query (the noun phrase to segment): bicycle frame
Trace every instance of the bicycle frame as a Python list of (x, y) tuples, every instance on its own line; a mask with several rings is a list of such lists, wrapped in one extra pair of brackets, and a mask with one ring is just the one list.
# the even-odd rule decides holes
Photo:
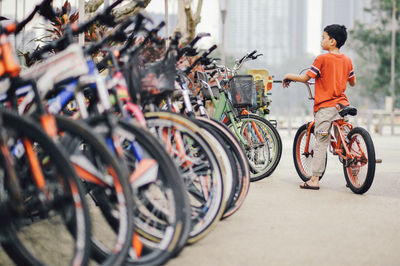
[(201, 84), (202, 84), (207, 87), (210, 92), (211, 98), (211, 100), (215, 108), (215, 110), (214, 114), (212, 118), (213, 118), (224, 123), (225, 122), (226, 122), (228, 118), (230, 120), (235, 134), (239, 140), (245, 147), (249, 145), (249, 142), (243, 138), (239, 131), (234, 114), (234, 109), (228, 97), (226, 92), (222, 88), (218, 80), (219, 79), (216, 79), (217, 85), (220, 91), (219, 101), (217, 103), (217, 101), (212, 92), (211, 89), (210, 85), (206, 82), (202, 80), (200, 80)]
[[(337, 155), (343, 160), (350, 161), (356, 159), (360, 160), (363, 163), (366, 159), (365, 153), (360, 147), (359, 143), (356, 144), (359, 146), (361, 152), (361, 156), (355, 156), (351, 154), (346, 137), (343, 132), (343, 128), (347, 127), (349, 131), (353, 129), (353, 125), (344, 120), (346, 119), (342, 118), (336, 120), (332, 122), (332, 126), (333, 132), (337, 132), (337, 135), (335, 137), (335, 133), (330, 132), (330, 152), (335, 155)], [(305, 146), (304, 155), (312, 155), (309, 151), (309, 141), (310, 143), (311, 130), (315, 123), (315, 121), (313, 121), (308, 124), (307, 131), (306, 148)], [(305, 83), (308, 90), (310, 100), (314, 100), (310, 86), (311, 83)]]
[[(354, 127), (349, 123), (345, 122), (344, 119), (340, 119), (332, 122), (332, 126), (334, 131), (338, 132), (338, 134), (335, 138), (334, 134), (330, 133), (330, 145), (331, 149), (330, 151), (335, 155), (337, 155), (343, 159), (347, 160), (352, 159), (355, 157), (351, 155), (348, 148), (346, 143), (344, 133), (343, 135), (342, 127), (347, 126), (350, 130)], [(309, 123), (307, 130), (307, 135), (306, 144), (305, 148), (304, 153), (306, 156), (311, 154), (309, 151), (309, 147), (311, 132), (311, 130), (315, 123), (315, 121), (313, 121)]]

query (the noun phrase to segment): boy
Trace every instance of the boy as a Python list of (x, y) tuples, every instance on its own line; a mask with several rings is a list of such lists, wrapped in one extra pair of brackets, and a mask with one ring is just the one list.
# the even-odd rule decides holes
[(291, 80), (292, 81), (306, 82), (311, 78), (315, 78), (315, 92), (314, 111), (316, 143), (314, 149), (314, 153), (312, 161), (312, 178), (308, 181), (300, 184), (300, 188), (318, 190), (319, 188), (319, 179), (323, 172), (325, 167), (326, 152), (330, 139), (330, 130), (332, 121), (340, 118), (338, 112), (337, 105), (349, 106), (349, 103), (345, 93), (347, 82), (349, 82), (350, 86), (355, 86), (356, 82), (351, 59), (340, 52), (340, 47), (346, 42), (347, 36), (346, 26), (335, 24), (325, 27), (321, 44), (322, 49), (329, 52), (317, 56), (311, 68), (304, 75), (286, 74), (283, 81), (283, 87), (288, 87)]

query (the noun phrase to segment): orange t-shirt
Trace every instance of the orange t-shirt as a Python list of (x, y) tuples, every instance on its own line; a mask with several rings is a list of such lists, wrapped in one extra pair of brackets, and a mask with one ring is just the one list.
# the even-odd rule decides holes
[(338, 102), (346, 106), (350, 104), (345, 94), (346, 86), (348, 81), (355, 78), (352, 62), (350, 58), (343, 54), (339, 54), (326, 53), (316, 57), (312, 66), (306, 73), (310, 78), (315, 78), (315, 89), (314, 112), (317, 112), (320, 108), (327, 107), (335, 107)]

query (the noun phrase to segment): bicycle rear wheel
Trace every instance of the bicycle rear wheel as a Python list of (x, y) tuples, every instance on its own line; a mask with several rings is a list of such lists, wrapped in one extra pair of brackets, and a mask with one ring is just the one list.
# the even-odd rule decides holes
[(225, 177), (224, 188), (224, 196), (226, 204), (226, 208), (232, 204), (234, 199), (236, 187), (238, 186), (238, 178), (235, 174), (237, 173), (236, 164), (234, 164), (235, 158), (229, 146), (221, 136), (221, 133), (211, 124), (206, 123), (208, 122), (198, 120), (197, 118), (189, 119), (204, 130), (204, 132), (210, 140), (212, 145), (217, 149), (222, 160), (222, 164), (221, 167), (222, 173)]
[(146, 121), (150, 130), (165, 146), (172, 157), (179, 170), (185, 184), (190, 202), (192, 212), (192, 227), (188, 241), (189, 244), (194, 243), (204, 237), (207, 233), (211, 231), (220, 219), (225, 209), (224, 192), (224, 178), (221, 173), (216, 155), (218, 153), (207, 141), (207, 137), (198, 126), (185, 117), (174, 113), (166, 112), (150, 112), (145, 114)]
[(84, 189), (65, 154), (34, 122), (10, 112), (2, 111), (3, 127), (7, 128), (7, 142), (12, 153), (16, 171), (23, 194), (23, 212), (18, 213), (12, 212), (9, 216), (9, 222), (3, 232), (5, 237), (2, 247), (17, 265), (86, 265), (89, 259), (90, 227), (88, 207), (85, 200)]
[(215, 120), (202, 117), (195, 118), (212, 126), (223, 142), (226, 147), (230, 150), (234, 160), (230, 162), (235, 166), (234, 169), (235, 169), (234, 178), (236, 179), (233, 198), (230, 204), (227, 204), (225, 211), (222, 218), (226, 218), (230, 216), (236, 212), (242, 205), (248, 193), (250, 186), (250, 173), (249, 166), (245, 151), (240, 143), (233, 133), (223, 124)]
[(356, 127), (351, 130), (347, 136), (348, 142), (348, 146), (350, 154), (355, 158), (351, 160), (343, 160), (343, 168), (346, 181), (349, 187), (354, 193), (358, 194), (362, 194), (368, 191), (372, 184), (374, 179), (376, 162), (374, 145), (372, 140), (368, 132), (364, 128)]
[[(268, 120), (253, 114), (239, 115), (238, 118), (237, 126), (242, 137), (245, 139), (246, 143), (244, 143), (245, 149), (249, 163), (251, 175), (250, 181), (254, 182), (265, 178), (271, 175), (278, 165), (282, 152), (282, 144), (280, 136), (276, 129)], [(227, 121), (227, 126), (233, 131), (233, 127), (231, 121)]]
[[(316, 139), (314, 133), (314, 125), (310, 131), (310, 137), (308, 145), (308, 154), (305, 153), (305, 148), (307, 144), (307, 136), (308, 124), (303, 124), (297, 131), (294, 139), (293, 146), (293, 159), (296, 170), (300, 178), (305, 182), (311, 179), (312, 175), (312, 161), (314, 152), (314, 148)], [(326, 157), (325, 164), (325, 168), (326, 170), (327, 159)], [(324, 174), (325, 170), (320, 177), (320, 180)]]

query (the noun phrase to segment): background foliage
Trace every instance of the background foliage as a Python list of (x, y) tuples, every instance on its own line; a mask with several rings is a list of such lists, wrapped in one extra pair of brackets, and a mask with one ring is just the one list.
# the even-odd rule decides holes
[[(371, 7), (364, 11), (371, 21), (364, 24), (357, 22), (354, 27), (350, 32), (351, 42), (349, 42), (350, 48), (354, 50), (358, 56), (355, 65), (358, 66), (356, 75), (359, 83), (364, 89), (361, 95), (366, 96), (374, 102), (382, 102), (385, 96), (390, 96), (391, 53), (392, 31), (392, 0), (371, 0)], [(396, 48), (395, 52), (396, 56), (395, 65), (396, 72), (395, 81), (395, 107), (400, 108), (400, 45), (400, 34), (399, 19), (400, 1), (396, 0), (396, 18), (397, 22), (396, 39)]]

